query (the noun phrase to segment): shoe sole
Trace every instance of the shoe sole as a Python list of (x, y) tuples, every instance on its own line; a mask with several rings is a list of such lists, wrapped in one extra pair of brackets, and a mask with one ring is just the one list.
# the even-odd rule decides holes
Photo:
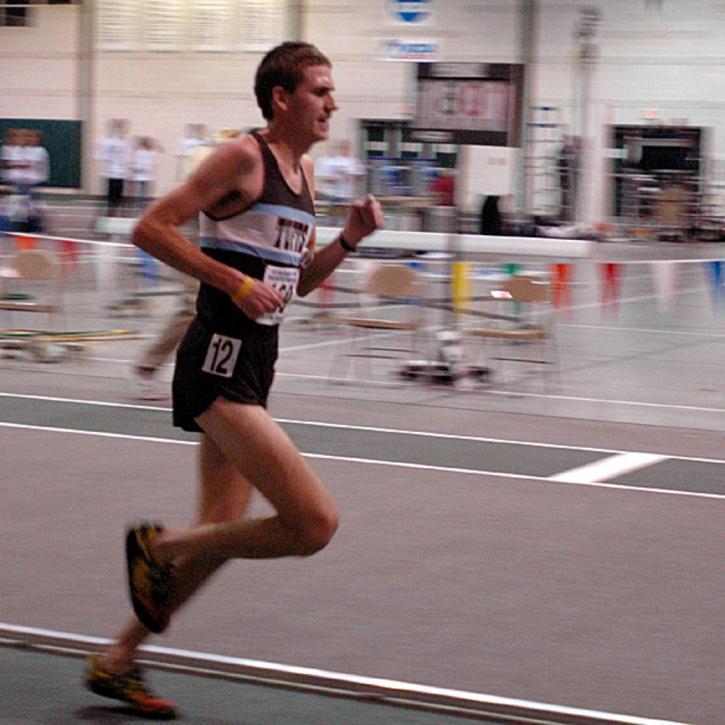
[(132, 710), (134, 714), (156, 720), (175, 720), (178, 716), (176, 709), (170, 704), (164, 708), (160, 708), (155, 710), (151, 708), (147, 709), (138, 703), (131, 700), (121, 695), (119, 691), (105, 685), (97, 679), (91, 676), (91, 671), (89, 670), (84, 679), (85, 687), (91, 692), (102, 697), (126, 704)]
[(123, 703), (129, 707), (136, 715), (155, 720), (175, 720), (178, 716), (176, 710), (170, 708), (157, 710), (147, 709), (125, 698), (120, 696), (112, 690), (106, 688), (93, 681), (86, 681), (87, 689), (96, 695)]
[(159, 617), (155, 611), (154, 602), (139, 593), (134, 585), (134, 563), (139, 559), (145, 560), (147, 558), (138, 540), (137, 533), (138, 527), (133, 527), (128, 530), (126, 538), (126, 554), (129, 591), (134, 612), (140, 621), (152, 632), (157, 634), (163, 632), (168, 625), (169, 621), (167, 617)]

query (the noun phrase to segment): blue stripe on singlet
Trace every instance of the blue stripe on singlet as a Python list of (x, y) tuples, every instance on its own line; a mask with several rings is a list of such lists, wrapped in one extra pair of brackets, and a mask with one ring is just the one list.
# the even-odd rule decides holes
[(286, 219), (311, 225), (315, 225), (315, 216), (305, 211), (282, 205), (263, 203), (256, 203), (247, 210), (280, 217)]
[(235, 252), (252, 256), (262, 259), (267, 262), (274, 262), (291, 266), (300, 266), (301, 254), (277, 249), (259, 246), (241, 241), (211, 237), (202, 237), (200, 243), (201, 248), (215, 249)]

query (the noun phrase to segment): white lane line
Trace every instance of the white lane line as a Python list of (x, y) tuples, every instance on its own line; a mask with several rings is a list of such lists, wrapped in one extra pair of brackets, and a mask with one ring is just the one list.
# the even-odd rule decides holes
[[(151, 645), (141, 645), (140, 651), (155, 656), (154, 661), (191, 665), (192, 669), (199, 669), (201, 665), (221, 671), (232, 671), (242, 676), (263, 673), (270, 677), (283, 677), (312, 686), (330, 687), (334, 685), (343, 690), (359, 692), (360, 688), (368, 688), (389, 697), (446, 702), (464, 706), (484, 708), (488, 706), (528, 712), (535, 711), (541, 716), (554, 714), (567, 717), (569, 721), (616, 723), (623, 725), (684, 725), (676, 722), (557, 705), (504, 697), (469, 691), (451, 689), (383, 678), (371, 677), (307, 667), (275, 663)], [(0, 623), (0, 636), (16, 637), (25, 642), (53, 645), (104, 647), (112, 643), (109, 639), (85, 635)]]
[[(637, 451), (624, 451), (617, 449), (559, 444), (511, 439), (443, 433), (411, 429), (401, 429), (307, 420), (291, 419), (275, 417), (277, 423), (305, 426), (401, 435), (485, 443), (517, 445), (521, 446), (615, 454), (630, 453), (641, 453)], [(0, 392), (0, 397), (16, 398), (68, 403), (99, 407), (122, 408), (170, 413), (172, 408), (160, 406), (132, 404), (29, 394), (21, 394)], [(673, 455), (669, 453), (653, 453), (670, 459), (694, 462), (725, 464), (725, 459)]]
[(2, 422), (0, 422), (0, 428), (14, 428), (24, 430), (35, 430), (56, 433), (63, 433), (129, 440), (157, 443), (168, 443), (178, 445), (198, 445), (198, 441), (192, 440), (185, 440), (159, 437), (135, 435), (89, 430), (75, 429), (59, 427)]
[(555, 395), (542, 394), (513, 391), (503, 391), (487, 390), (486, 395), (502, 396), (510, 398), (521, 397), (540, 398), (552, 400), (557, 400), (577, 402), (618, 405), (636, 407), (684, 411), (725, 413), (725, 407), (714, 408), (699, 406), (691, 406), (675, 404), (652, 403), (637, 401), (631, 401), (607, 398), (607, 399), (585, 397), (579, 396)]
[[(455, 467), (442, 466), (368, 458), (312, 453), (301, 451), (301, 455), (308, 459), (329, 460), (368, 465), (431, 471), (517, 480), (595, 487), (635, 492), (673, 495), (720, 500), (725, 500), (725, 494), (719, 494), (647, 487), (640, 487), (602, 482), (558, 481), (552, 478), (528, 474), (523, 474)], [(0, 422), (0, 427), (43, 431), (57, 433), (72, 434), (176, 445), (199, 445), (196, 441), (113, 433), (46, 426)]]
[(69, 398), (54, 396), (49, 396), (29, 394), (21, 394), (0, 392), (0, 397), (25, 399), (88, 405), (91, 406), (115, 408), (121, 408), (141, 410), (152, 410), (169, 412), (172, 410), (168, 407), (164, 407), (145, 405), (95, 400)]
[[(717, 413), (725, 413), (725, 407), (715, 407), (695, 406), (604, 398), (545, 394), (513, 389), (501, 390), (495, 390), (485, 389), (485, 395), (492, 397), (501, 397), (509, 399), (524, 398), (536, 398), (555, 401), (602, 404), (638, 408), (694, 412)], [(330, 378), (326, 376), (288, 372), (281, 370), (276, 372), (276, 377), (316, 380), (323, 382), (342, 382), (342, 378)], [(36, 398), (42, 399), (124, 407), (124, 404), (96, 401), (78, 400), (61, 398), (4, 393), (0, 393), (0, 396)], [(382, 387), (402, 387), (400, 382), (393, 382), (357, 379), (357, 383)], [(132, 361), (126, 359), (92, 356), (85, 358), (92, 361), (115, 363), (126, 365)], [(126, 404), (125, 407), (160, 409), (152, 406), (137, 406)], [(452, 391), (451, 396), (460, 392)], [(174, 367), (170, 364), (165, 366), (169, 368)], [(333, 342), (324, 344), (337, 344)]]
[(720, 333), (710, 330), (697, 331), (687, 330), (656, 329), (650, 328), (624, 327), (609, 325), (584, 324), (576, 323), (563, 323), (559, 322), (557, 326), (561, 327), (592, 330), (609, 332), (642, 333), (661, 335), (700, 337), (719, 339), (724, 338), (725, 334)]
[(590, 483), (601, 482), (650, 466), (667, 459), (665, 455), (629, 452), (612, 456), (578, 467), (550, 476), (549, 479), (561, 482), (572, 483)]

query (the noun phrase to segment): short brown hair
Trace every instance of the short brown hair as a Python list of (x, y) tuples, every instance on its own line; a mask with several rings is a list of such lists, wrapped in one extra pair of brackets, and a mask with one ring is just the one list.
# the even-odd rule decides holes
[(254, 90), (258, 105), (265, 119), (270, 121), (274, 115), (272, 100), (272, 91), (275, 86), (280, 86), (287, 92), (292, 94), (302, 80), (303, 72), (306, 67), (319, 65), (333, 66), (327, 57), (313, 45), (305, 42), (284, 42), (271, 50), (265, 55), (258, 67), (255, 78)]

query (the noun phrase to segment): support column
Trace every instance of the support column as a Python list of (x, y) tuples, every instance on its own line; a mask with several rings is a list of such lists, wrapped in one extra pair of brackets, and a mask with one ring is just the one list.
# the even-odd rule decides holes
[(578, 41), (574, 109), (575, 135), (581, 140), (578, 154), (577, 186), (575, 194), (575, 222), (590, 221), (593, 214), (594, 204), (593, 196), (594, 190), (593, 185), (595, 138), (591, 127), (592, 117), (592, 86), (594, 66), (598, 53), (594, 40), (600, 17), (600, 9), (592, 7), (581, 7), (579, 13), (579, 19), (576, 31), (576, 37)]
[(516, 169), (514, 187), (514, 211), (518, 218), (529, 211), (531, 200), (531, 180), (527, 172), (526, 155), (528, 140), (533, 69), (537, 0), (521, 0), (519, 16), (520, 46), (520, 62), (524, 67), (522, 97), (522, 109), (519, 134), (520, 144)]
[(305, 5), (304, 0), (288, 0), (289, 34), (289, 39), (297, 41), (303, 41), (305, 28), (304, 25), (304, 17)]
[(82, 156), (81, 179), (81, 190), (86, 193), (90, 193), (92, 186), (92, 173), (94, 168), (93, 157), (94, 107), (94, 85), (95, 13), (93, 0), (82, 0), (79, 7), (78, 24), (78, 39), (77, 110), (77, 118), (82, 122), (81, 131), (82, 135), (81, 144)]

